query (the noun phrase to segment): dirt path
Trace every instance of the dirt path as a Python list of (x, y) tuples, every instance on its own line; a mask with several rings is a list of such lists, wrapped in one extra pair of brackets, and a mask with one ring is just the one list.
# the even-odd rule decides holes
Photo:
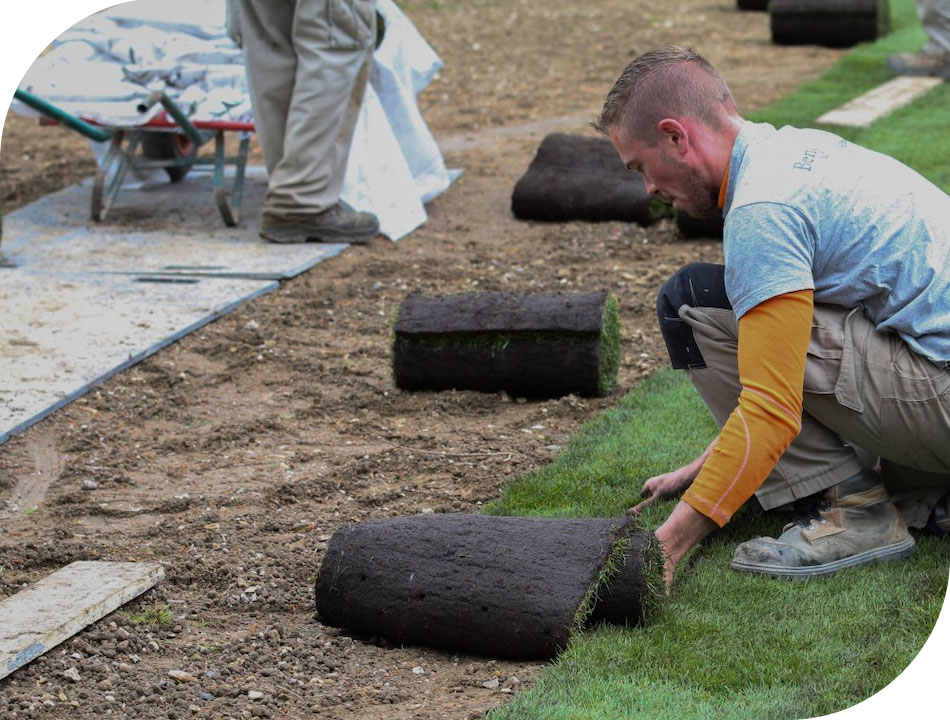
[[(74, 559), (161, 560), (167, 576), (157, 589), (0, 682), (0, 717), (97, 718), (277, 717), (364, 718), (475, 718), (531, 682), (540, 666), (388, 645), (378, 638), (354, 638), (322, 625), (313, 618), (312, 583), (328, 538), (343, 521), (429, 512), (477, 511), (511, 476), (543, 466), (584, 422), (665, 360), (652, 311), (657, 286), (685, 261), (720, 258), (718, 243), (680, 241), (667, 221), (646, 230), (620, 223), (541, 225), (516, 222), (509, 212), (510, 192), (546, 131), (582, 132), (628, 57), (664, 42), (690, 43), (722, 68), (745, 110), (772, 101), (835, 61), (838, 50), (772, 47), (764, 14), (739, 14), (731, 3), (678, 0), (662, 4), (631, 1), (461, 2), (410, 0), (404, 9), (447, 64), (420, 103), (451, 164), (466, 171), (460, 181), (429, 206), (430, 221), (398, 244), (379, 240), (343, 253), (126, 371), (0, 448), (0, 597)], [(618, 395), (599, 400), (571, 397), (541, 402), (463, 392), (405, 394), (394, 388), (389, 368), (388, 319), (405, 294), (477, 290), (584, 291), (605, 288), (621, 299), (623, 351)], [(5, 124), (0, 157), (0, 197), (8, 210), (92, 173), (92, 157), (78, 136), (11, 116)], [(171, 624), (150, 628), (139, 615), (156, 604), (171, 608)], [(170, 669), (190, 672), (196, 681), (178, 684), (167, 675)]]

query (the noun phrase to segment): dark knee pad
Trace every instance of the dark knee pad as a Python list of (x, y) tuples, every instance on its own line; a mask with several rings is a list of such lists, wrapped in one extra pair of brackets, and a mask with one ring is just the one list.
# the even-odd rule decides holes
[(691, 326), (679, 317), (679, 309), (684, 305), (691, 307), (710, 307), (726, 309), (732, 308), (725, 290), (723, 265), (707, 263), (690, 263), (679, 270), (662, 286), (657, 299), (657, 311), (660, 328), (664, 338), (673, 369), (692, 369), (705, 368), (706, 364), (695, 341)]

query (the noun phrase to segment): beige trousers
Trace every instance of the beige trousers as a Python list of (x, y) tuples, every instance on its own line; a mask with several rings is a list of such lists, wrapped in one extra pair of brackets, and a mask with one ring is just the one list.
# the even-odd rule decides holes
[[(829, 305), (816, 305), (804, 379), (804, 410), (802, 430), (756, 494), (764, 509), (772, 509), (828, 488), (879, 461), (886, 486), (911, 527), (923, 527), (938, 499), (950, 490), (950, 372), (913, 353), (897, 335), (878, 332), (860, 309), (851, 310)], [(708, 367), (686, 371), (720, 427), (736, 406), (740, 387), (737, 365), (738, 324), (732, 309), (682, 306), (678, 314), (689, 326)]]
[(916, 4), (919, 17), (924, 30), (928, 35), (928, 41), (924, 48), (925, 52), (944, 55), (950, 54), (950, 0), (917, 0)]
[(353, 133), (369, 74), (376, 33), (375, 0), (228, 0), (228, 33), (243, 49), (255, 124), (270, 178), (264, 212), (276, 216), (322, 211), (338, 203)]

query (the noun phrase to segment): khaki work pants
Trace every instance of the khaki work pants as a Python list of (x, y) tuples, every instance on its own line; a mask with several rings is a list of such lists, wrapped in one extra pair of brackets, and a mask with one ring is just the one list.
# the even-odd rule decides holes
[[(897, 335), (879, 332), (858, 308), (851, 310), (829, 305), (816, 305), (804, 379), (804, 412), (802, 430), (755, 495), (766, 510), (827, 489), (879, 460), (886, 486), (910, 527), (923, 527), (938, 499), (950, 490), (950, 372), (913, 353)], [(740, 388), (737, 364), (738, 324), (732, 309), (682, 306), (677, 313), (689, 326), (708, 367), (686, 370), (720, 428), (737, 405)]]
[(916, 4), (919, 17), (923, 28), (928, 35), (928, 41), (924, 48), (924, 52), (943, 55), (950, 54), (950, 0), (917, 0)]
[(354, 129), (369, 75), (376, 34), (375, 0), (228, 0), (228, 33), (243, 49), (255, 124), (270, 177), (264, 212), (274, 216), (319, 212), (333, 206), (339, 199)]

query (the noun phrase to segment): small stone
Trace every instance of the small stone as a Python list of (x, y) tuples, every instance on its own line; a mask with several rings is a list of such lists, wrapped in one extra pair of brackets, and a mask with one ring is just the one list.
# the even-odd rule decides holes
[(200, 695), (201, 699), (208, 701), (213, 700), (214, 696), (211, 692), (207, 691), (203, 691)]
[(62, 673), (65, 677), (73, 682), (80, 682), (80, 675), (78, 669), (75, 667), (71, 667), (66, 670)]
[(263, 699), (264, 693), (256, 690), (250, 690), (247, 694), (248, 699), (255, 701)]
[(412, 672), (417, 675), (421, 675), (424, 673), (424, 669), (420, 666), (417, 666), (412, 668)]
[(498, 678), (493, 678), (486, 682), (482, 683), (482, 687), (489, 689), (494, 689), (499, 686), (499, 682)]
[(82, 483), (82, 490), (93, 490), (98, 489), (99, 485), (96, 481), (89, 479), (85, 479)]
[(185, 671), (172, 669), (168, 672), (168, 676), (173, 679), (179, 682), (190, 682), (195, 679), (193, 675)]

